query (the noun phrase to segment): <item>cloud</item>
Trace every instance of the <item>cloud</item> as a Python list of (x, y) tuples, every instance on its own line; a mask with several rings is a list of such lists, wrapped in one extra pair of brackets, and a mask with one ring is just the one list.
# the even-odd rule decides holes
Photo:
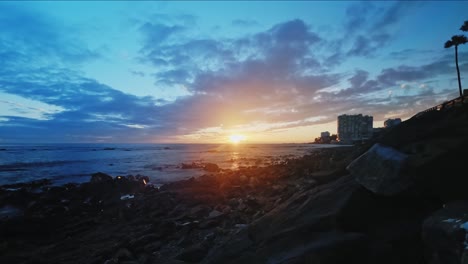
[(172, 36), (178, 32), (183, 31), (185, 27), (176, 25), (172, 26), (157, 23), (145, 22), (140, 28), (146, 38), (146, 42), (148, 47), (155, 46), (166, 41), (170, 40)]
[[(379, 49), (381, 49), (390, 43), (395, 33), (395, 25), (404, 19), (412, 9), (421, 6), (417, 3), (413, 2), (396, 2), (387, 7), (376, 7), (373, 3), (367, 2), (359, 2), (349, 6), (346, 12), (346, 17), (344, 25), (345, 33), (339, 50), (348, 56), (374, 56)], [(347, 51), (341, 51), (346, 48), (346, 43), (351, 43)]]
[(417, 56), (425, 56), (432, 55), (437, 52), (436, 51), (430, 50), (425, 50), (407, 49), (403, 49), (405, 50), (396, 51), (389, 53), (388, 58), (400, 61), (403, 60), (413, 59)]
[(147, 75), (142, 71), (130, 70), (130, 73), (133, 75), (141, 77), (145, 77)]
[[(453, 92), (448, 90), (437, 91), (429, 86), (423, 89), (411, 89), (411, 94), (402, 94), (395, 88), (390, 97), (388, 90), (405, 83), (426, 84), (438, 77), (454, 73), (453, 55), (443, 56), (423, 65), (402, 65), (385, 68), (379, 72), (374, 69), (357, 69), (352, 72), (334, 71), (334, 67), (355, 56), (364, 57), (372, 56), (392, 39), (391, 25), (395, 25), (404, 11), (399, 7), (386, 9), (380, 21), (387, 21), (378, 32), (368, 21), (377, 14), (377, 7), (357, 6), (363, 17), (349, 13), (348, 26), (350, 30), (345, 44), (340, 43), (341, 38), (329, 38), (312, 30), (310, 25), (299, 19), (281, 22), (264, 29), (238, 37), (214, 39), (197, 33), (187, 20), (159, 19), (135, 22), (143, 37), (138, 60), (146, 65), (145, 72), (129, 70), (135, 76), (154, 77), (155, 93), (162, 89), (183, 89), (188, 92), (172, 101), (158, 100), (150, 96), (137, 96), (117, 90), (96, 80), (86, 77), (72, 67), (67, 67), (61, 61), (76, 61), (70, 54), (86, 59), (87, 49), (64, 48), (71, 39), (62, 29), (49, 31), (49, 27), (39, 24), (48, 22), (46, 18), (28, 16), (32, 23), (38, 18), (38, 43), (22, 42), (11, 29), (0, 46), (0, 66), (9, 66), (0, 68), (0, 91), (57, 106), (61, 111), (47, 112), (43, 120), (9, 115), (0, 116), (2, 127), (0, 137), (19, 141), (43, 138), (48, 140), (84, 142), (105, 141), (123, 142), (175, 141), (186, 135), (218, 136), (224, 131), (235, 129), (275, 132), (295, 127), (322, 124), (334, 121), (337, 115), (343, 113), (361, 113), (374, 115), (376, 119), (382, 119), (398, 107), (398, 112), (403, 117), (429, 106), (434, 100), (427, 97), (443, 97)], [(34, 51), (37, 44), (44, 50), (44, 54)], [(30, 64), (27, 56), (33, 56), (37, 63)], [(466, 66), (466, 60), (461, 58), (461, 67)], [(14, 43), (19, 43), (20, 49), (15, 49)], [(47, 46), (51, 39), (53, 49)], [(54, 57), (53, 61), (46, 60), (50, 56)]]
[(55, 61), (55, 63), (79, 63), (101, 57), (96, 51), (91, 50), (71, 32), (74, 29), (65, 27), (61, 23), (25, 8), (20, 8), (13, 4), (2, 2), (0, 5), (1, 12), (0, 17), (0, 30), (2, 33), (0, 37), (0, 60), (3, 64), (7, 63), (12, 67), (16, 62), (21, 63), (27, 61), (30, 63), (42, 63), (45, 61)]
[(232, 25), (239, 27), (245, 28), (243, 27), (249, 27), (258, 26), (259, 24), (256, 20), (250, 19), (237, 19), (232, 21)]

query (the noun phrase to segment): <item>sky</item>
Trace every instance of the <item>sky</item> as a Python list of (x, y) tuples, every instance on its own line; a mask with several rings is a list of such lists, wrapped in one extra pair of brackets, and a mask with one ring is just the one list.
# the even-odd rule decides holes
[[(337, 116), (344, 114), (361, 114), (374, 116), (374, 127), (381, 127), (387, 118), (407, 119), (418, 112), (458, 96), (458, 90), (453, 48), (445, 49), (444, 44), (452, 35), (464, 34), (458, 29), (467, 19), (468, 1), (401, 1), (363, 1), (204, 1), (64, 1), (1, 2), (0, 9), (0, 143), (225, 143), (233, 135), (242, 135), (248, 143), (311, 143), (322, 131), (337, 132)], [(468, 86), (468, 44), (459, 46), (459, 62), (463, 85)]]

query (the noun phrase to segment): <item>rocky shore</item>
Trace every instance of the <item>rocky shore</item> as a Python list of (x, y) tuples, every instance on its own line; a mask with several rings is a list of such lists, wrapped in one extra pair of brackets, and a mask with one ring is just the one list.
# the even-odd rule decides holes
[(0, 187), (0, 263), (287, 263), (445, 263), (468, 263), (468, 179), (464, 162), (468, 148), (468, 111), (464, 106), (443, 111), (432, 112), (404, 122), (368, 144), (359, 146), (323, 149), (306, 156), (266, 167), (249, 167), (234, 171), (220, 169), (212, 163), (204, 176), (172, 183), (156, 188), (144, 176), (114, 177), (101, 173), (95, 173), (87, 184), (50, 187), (47, 181)]
[(94, 174), (88, 183), (50, 187), (50, 181), (43, 180), (25, 184), (5, 185), (0, 190), (0, 208), (4, 209), (0, 225), (0, 233), (3, 240), (0, 245), (0, 263), (184, 263), (195, 263), (203, 260), (210, 250), (217, 245), (226, 243), (231, 235), (244, 232), (251, 223), (265, 215), (299, 191), (313, 188), (331, 181), (340, 176), (356, 149), (345, 147), (318, 151), (299, 159), (291, 159), (279, 164), (266, 167), (249, 167), (234, 171), (220, 169), (214, 164), (207, 164), (207, 174), (197, 178), (166, 184), (159, 188), (153, 187), (146, 176), (114, 177), (101, 173)]

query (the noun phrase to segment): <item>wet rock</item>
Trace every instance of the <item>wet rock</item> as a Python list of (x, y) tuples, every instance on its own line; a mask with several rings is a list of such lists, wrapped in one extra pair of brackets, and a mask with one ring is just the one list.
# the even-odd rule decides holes
[(135, 198), (134, 197), (134, 195), (126, 194), (127, 195), (122, 195), (120, 198), (120, 200), (127, 200)]
[(217, 164), (211, 163), (205, 163), (204, 168), (205, 171), (212, 172), (218, 172), (220, 170)]
[(181, 164), (181, 169), (201, 169), (205, 167), (203, 165), (199, 163), (194, 163), (194, 162), (190, 164), (184, 163)]
[(90, 183), (109, 183), (113, 181), (113, 178), (107, 174), (100, 172), (99, 172), (91, 175)]
[(102, 150), (116, 150), (116, 148), (111, 147), (107, 147)]
[(223, 213), (219, 211), (215, 210), (214, 210), (210, 212), (208, 216), (208, 219), (212, 219), (217, 218), (223, 215)]
[(431, 264), (453, 264), (468, 263), (468, 201), (458, 201), (449, 203), (442, 209), (438, 210), (425, 220), (423, 224), (422, 233), (423, 240), (426, 247), (426, 257)]
[(376, 144), (365, 153), (349, 164), (347, 168), (360, 184), (369, 190), (377, 194), (384, 195), (394, 195), (405, 191), (413, 182), (411, 177), (404, 172), (407, 167), (408, 156), (393, 148), (384, 146), (380, 144)]

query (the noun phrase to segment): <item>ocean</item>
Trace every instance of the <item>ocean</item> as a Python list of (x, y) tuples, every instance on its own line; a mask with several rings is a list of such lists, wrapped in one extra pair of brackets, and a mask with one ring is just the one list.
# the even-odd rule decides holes
[(52, 180), (54, 185), (60, 185), (71, 182), (80, 183), (89, 181), (91, 174), (98, 172), (106, 173), (112, 176), (143, 175), (150, 177), (151, 183), (158, 185), (173, 181), (199, 176), (207, 173), (201, 169), (182, 169), (182, 164), (216, 163), (220, 168), (236, 170), (240, 167), (255, 166), (264, 166), (276, 163), (289, 158), (302, 156), (320, 148), (333, 147), (329, 145), (295, 144), (157, 144), (23, 144), (21, 145), (0, 145), (0, 185), (27, 182), (46, 178)]

